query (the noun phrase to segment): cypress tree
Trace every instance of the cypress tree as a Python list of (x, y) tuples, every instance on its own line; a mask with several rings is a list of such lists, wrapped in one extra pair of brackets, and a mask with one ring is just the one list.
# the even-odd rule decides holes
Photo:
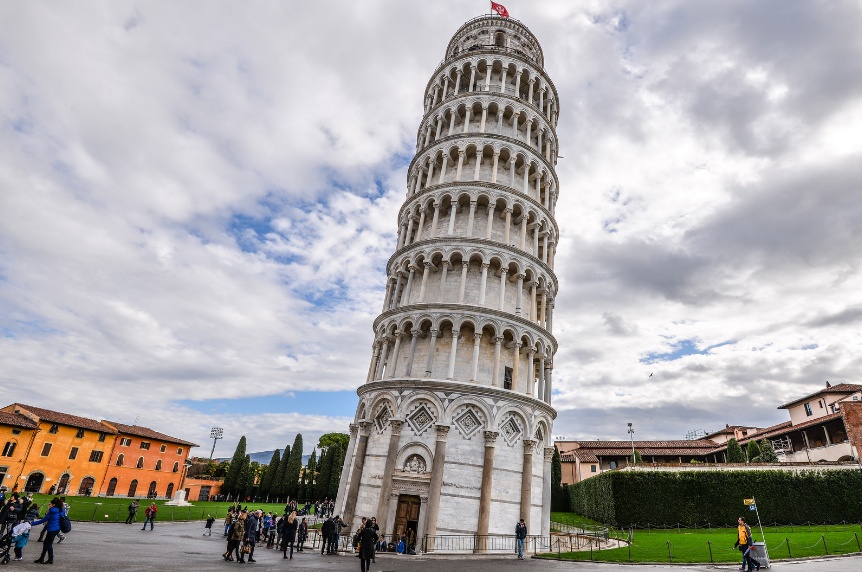
[(562, 476), (562, 472), (561, 459), (559, 451), (555, 443), (554, 447), (554, 451), (552, 459), (551, 472), (551, 483), (552, 491), (561, 490)]
[(328, 496), (329, 483), (331, 467), (331, 454), (328, 450), (324, 450), (321, 455), (318, 465), (319, 469), (315, 487), (316, 497), (321, 500)]
[(778, 458), (773, 447), (772, 442), (767, 439), (763, 439), (760, 443), (760, 452), (758, 462), (765, 463), (774, 463), (778, 462)]
[(342, 451), (340, 443), (336, 443), (332, 448), (331, 455), (331, 461), (328, 460), (328, 464), (331, 462), (329, 479), (328, 492), (327, 496), (331, 499), (334, 499), (337, 495), (340, 482), (340, 478), (344, 460), (344, 454)]
[(745, 456), (743, 452), (741, 447), (735, 438), (730, 438), (727, 444), (727, 463), (745, 463)]
[(241, 462), (241, 469), (236, 486), (236, 493), (242, 502), (245, 498), (245, 497), (250, 495), (252, 486), (254, 481), (254, 468), (249, 456), (247, 454)]
[(307, 485), (305, 494), (307, 499), (312, 500), (316, 495), (315, 483), (316, 477), (317, 464), (316, 461), (316, 449), (314, 449), (308, 463), (306, 470), (306, 483)]
[(748, 443), (746, 453), (747, 451), (748, 462), (759, 462), (758, 458), (761, 452), (757, 441), (752, 439)]
[(290, 446), (286, 446), (282, 451), (280, 461), (277, 469), (274, 474), (270, 487), (270, 495), (279, 498), (283, 497), (285, 495), (284, 486), (284, 475), (286, 470), (288, 458), (290, 454)]
[(277, 473), (280, 463), (280, 452), (277, 448), (273, 453), (270, 463), (266, 466), (266, 471), (261, 480), (260, 487), (260, 494), (265, 497), (272, 493), (271, 492), (272, 484)]
[(285, 476), (286, 489), (285, 493), (292, 498), (298, 497), (299, 478), (302, 467), (303, 443), (302, 434), (297, 434), (295, 438), (287, 466)]
[(226, 474), (222, 487), (222, 493), (235, 496), (243, 492), (237, 488), (238, 483), (243, 467), (243, 462), (246, 456), (246, 437), (243, 435), (238, 443)]

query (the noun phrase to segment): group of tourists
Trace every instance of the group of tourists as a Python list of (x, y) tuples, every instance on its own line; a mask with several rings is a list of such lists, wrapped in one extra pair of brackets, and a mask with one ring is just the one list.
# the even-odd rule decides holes
[(35, 503), (30, 495), (21, 496), (17, 491), (7, 495), (7, 489), (3, 486), (0, 490), (0, 537), (9, 542), (8, 546), (14, 550), (14, 560), (23, 561), (23, 549), (28, 544), (31, 528), (44, 523), (38, 542), (43, 542), (41, 554), (34, 562), (42, 564), (54, 564), (54, 540), (59, 538), (58, 544), (65, 539), (64, 532), (71, 531), (71, 524), (68, 518), (69, 505), (65, 503), (65, 497), (54, 497), (50, 502), (44, 517), (40, 518), (39, 505)]
[[(235, 561), (239, 563), (255, 562), (254, 552), (259, 543), (265, 543), (265, 549), (278, 549), (282, 551), (284, 559), (292, 559), (294, 551), (303, 552), (304, 544), (308, 537), (308, 526), (306, 517), (298, 518), (295, 509), (279, 518), (271, 512), (265, 514), (263, 510), (251, 510), (236, 504), (229, 509), (225, 521), (224, 536), (227, 540), (227, 549), (222, 555), (225, 561)], [(212, 522), (208, 518), (206, 528), (211, 530)]]

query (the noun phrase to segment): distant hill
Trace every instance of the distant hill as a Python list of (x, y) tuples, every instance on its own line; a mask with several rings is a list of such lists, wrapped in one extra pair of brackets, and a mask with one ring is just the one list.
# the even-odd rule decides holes
[[(248, 454), (252, 462), (257, 462), (261, 464), (268, 464), (272, 457), (274, 450), (268, 450), (270, 451), (265, 451), (250, 453)], [(302, 463), (305, 467), (310, 459), (310, 455), (304, 455), (302, 458)], [(230, 457), (226, 458), (220, 458), (216, 461), (231, 461)], [(283, 450), (279, 450), (280, 454), (284, 451)]]

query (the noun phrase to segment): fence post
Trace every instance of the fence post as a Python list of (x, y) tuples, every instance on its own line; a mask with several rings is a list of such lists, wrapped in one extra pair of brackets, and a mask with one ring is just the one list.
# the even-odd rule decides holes
[(785, 541), (787, 546), (788, 556), (789, 558), (793, 558), (792, 557), (790, 546), (789, 539), (788, 537), (785, 537)]
[(856, 532), (854, 532), (854, 538), (855, 538), (857, 542), (857, 546), (860, 552), (862, 552), (862, 543), (861, 545), (858, 536)]
[(824, 535), (821, 535), (821, 538), (823, 542), (825, 553), (827, 555), (829, 555), (828, 549)]
[(94, 507), (93, 515), (92, 516), (91, 520), (94, 521), (95, 521), (96, 511), (97, 513), (98, 507)]
[(589, 542), (590, 550), (590, 560), (593, 561), (593, 546), (591, 541), (587, 541)]
[(631, 552), (631, 535), (629, 536), (628, 549), (628, 558), (630, 562), (632, 561)]
[(121, 507), (119, 505), (117, 508), (117, 522), (119, 522), (120, 515), (120, 511)]
[(668, 554), (669, 558), (669, 563), (672, 563), (672, 558), (671, 545), (670, 541), (667, 541)]
[(712, 549), (711, 546), (711, 541), (708, 540), (708, 545), (710, 557), (710, 562), (712, 563), (714, 562)]
[(173, 523), (174, 519), (174, 510), (172, 507), (171, 514), (171, 520)]

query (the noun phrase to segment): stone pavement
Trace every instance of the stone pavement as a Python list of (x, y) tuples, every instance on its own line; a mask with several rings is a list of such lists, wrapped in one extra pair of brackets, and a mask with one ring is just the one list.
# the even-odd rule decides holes
[[(226, 545), (216, 525), (212, 537), (203, 537), (203, 523), (157, 523), (154, 531), (141, 531), (140, 525), (86, 523), (74, 522), (72, 531), (63, 543), (55, 546), (55, 566), (48, 569), (78, 572), (152, 571), (157, 570), (192, 572), (219, 570), (292, 570), (359, 570), (359, 560), (352, 556), (322, 556), (316, 551), (295, 555), (293, 560), (283, 560), (279, 551), (256, 548), (256, 563), (241, 565), (234, 562), (224, 562), (220, 557)], [(584, 572), (626, 572), (647, 571), (654, 572), (675, 571), (698, 572), (703, 571), (736, 572), (736, 565), (711, 566), (623, 565), (600, 563), (579, 563), (532, 560), (518, 561), (515, 557), (415, 556), (387, 555), (380, 556), (372, 567), (373, 572), (451, 572), (455, 571), (504, 572), (508, 570)], [(862, 556), (848, 557), (776, 564), (772, 568), (777, 572), (857, 572), (862, 569)], [(35, 541), (38, 534), (34, 531), (31, 541), (25, 549), (23, 562), (10, 562), (8, 569), (47, 569), (32, 562), (40, 554), (42, 544)]]

